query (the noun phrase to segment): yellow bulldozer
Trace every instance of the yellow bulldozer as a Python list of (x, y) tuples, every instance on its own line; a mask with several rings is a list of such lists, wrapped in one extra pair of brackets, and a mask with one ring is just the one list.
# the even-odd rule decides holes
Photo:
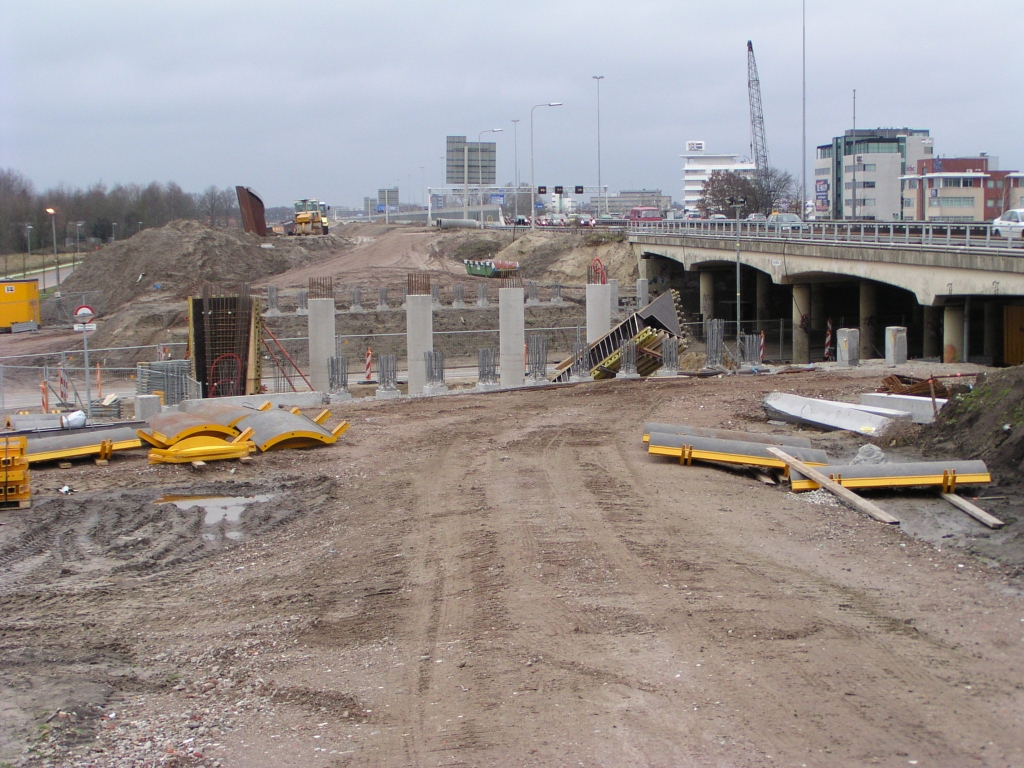
[(314, 199), (302, 199), (294, 202), (294, 229), (292, 234), (299, 235), (325, 235), (329, 232), (327, 213), (330, 209), (329, 205)]

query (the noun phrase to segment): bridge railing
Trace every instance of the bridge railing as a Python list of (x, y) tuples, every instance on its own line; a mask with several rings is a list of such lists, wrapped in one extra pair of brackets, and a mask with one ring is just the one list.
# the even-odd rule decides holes
[(908, 247), (1009, 252), (1013, 255), (1024, 256), (1024, 236), (1001, 237), (990, 222), (884, 222), (866, 221), (850, 222), (828, 221), (811, 221), (791, 224), (760, 221), (732, 220), (666, 220), (655, 222), (630, 224), (628, 235), (680, 235), (727, 239), (751, 239), (822, 242), (839, 244), (868, 243), (879, 246)]

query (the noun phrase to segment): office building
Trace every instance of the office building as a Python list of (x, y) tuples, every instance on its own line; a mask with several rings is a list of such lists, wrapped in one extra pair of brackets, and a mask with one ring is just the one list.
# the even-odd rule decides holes
[(933, 139), (927, 130), (903, 128), (851, 129), (829, 143), (817, 147), (814, 171), (815, 217), (829, 219), (900, 220), (903, 208), (901, 177), (917, 168), (917, 161), (933, 156)]
[(739, 173), (751, 179), (756, 175), (756, 167), (753, 162), (736, 154), (721, 154), (707, 152), (704, 140), (691, 140), (686, 142), (687, 152), (680, 156), (683, 160), (683, 205), (686, 211), (696, 210), (701, 199), (705, 183), (715, 171)]
[(1014, 191), (1018, 200), (1020, 175), (1017, 171), (999, 171), (997, 158), (983, 154), (975, 157), (919, 159), (916, 169), (901, 178), (903, 201), (904, 219), (920, 221), (990, 221), (998, 217), (1004, 210), (1014, 207)]

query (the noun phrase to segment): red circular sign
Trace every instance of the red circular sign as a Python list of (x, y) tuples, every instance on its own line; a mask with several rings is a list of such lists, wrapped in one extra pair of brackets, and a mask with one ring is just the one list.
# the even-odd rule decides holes
[(81, 322), (88, 322), (95, 314), (92, 308), (87, 305), (81, 305), (74, 310), (74, 317)]

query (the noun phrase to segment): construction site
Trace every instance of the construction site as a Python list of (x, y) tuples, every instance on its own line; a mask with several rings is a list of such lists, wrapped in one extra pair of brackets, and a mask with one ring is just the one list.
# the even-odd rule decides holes
[(0, 343), (4, 503), (0, 513), (0, 766), (694, 766), (1024, 766), (1024, 370), (907, 358), (906, 328), (886, 328), (884, 358), (857, 360), (856, 329), (837, 329), (832, 358), (795, 366), (780, 332), (727, 336), (723, 320), (701, 321), (699, 281), (689, 272), (651, 286), (636, 250), (621, 232), (333, 225), (306, 236), (276, 236), (174, 221), (89, 254), (55, 293), (20, 299), (30, 310)]

